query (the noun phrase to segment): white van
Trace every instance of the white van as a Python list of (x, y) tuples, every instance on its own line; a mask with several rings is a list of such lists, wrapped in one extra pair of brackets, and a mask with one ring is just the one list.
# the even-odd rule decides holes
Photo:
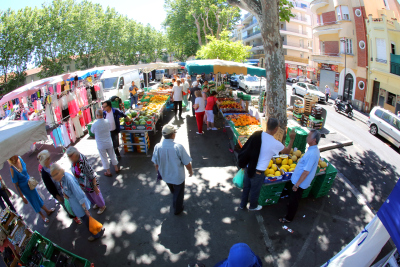
[(391, 112), (380, 107), (374, 107), (370, 113), (369, 119), (368, 119), (367, 123), (370, 128), (370, 133), (374, 135), (378, 134), (386, 139), (396, 147), (400, 149), (400, 118)]
[(140, 89), (140, 78), (138, 70), (133, 70), (128, 72), (124, 71), (112, 73), (110, 72), (105, 72), (102, 76), (100, 80), (104, 95), (105, 100), (109, 99), (113, 96), (117, 96), (121, 98), (122, 101), (128, 100), (130, 98), (129, 93), (129, 87), (131, 86), (131, 82), (134, 81), (136, 86)]
[(158, 69), (160, 70), (156, 70), (156, 75), (155, 79), (158, 81), (162, 81), (164, 77), (165, 73), (165, 70), (163, 69)]

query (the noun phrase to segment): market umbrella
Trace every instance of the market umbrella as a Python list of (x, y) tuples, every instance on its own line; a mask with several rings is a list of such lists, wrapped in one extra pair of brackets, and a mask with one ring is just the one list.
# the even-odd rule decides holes
[(0, 139), (0, 169), (3, 168), (4, 163), (11, 157), (15, 155), (19, 155), (21, 156), (30, 151), (31, 145), (36, 142), (48, 139), (46, 131), (45, 121), (18, 121), (4, 120), (0, 122), (0, 130), (1, 134)]
[(17, 98), (29, 96), (37, 92), (41, 85), (43, 85), (47, 83), (52, 79), (50, 78), (45, 78), (28, 84), (16, 89), (9, 93), (4, 96), (0, 101), (0, 105), (2, 105), (12, 100)]
[(136, 65), (122, 66), (111, 69), (112, 74), (113, 73), (115, 72), (126, 71), (126, 72), (137, 69), (140, 70), (145, 73), (148, 73), (154, 70), (161, 69), (178, 69), (182, 66), (176, 63), (170, 63), (156, 62), (158, 63), (140, 64)]
[(186, 68), (190, 75), (196, 74), (207, 73), (220, 73), (225, 74), (223, 73), (233, 74), (254, 75), (260, 77), (266, 77), (266, 70), (262, 68), (256, 67), (250, 65), (237, 62), (221, 60), (217, 59), (211, 59), (209, 60), (194, 60), (186, 62)]

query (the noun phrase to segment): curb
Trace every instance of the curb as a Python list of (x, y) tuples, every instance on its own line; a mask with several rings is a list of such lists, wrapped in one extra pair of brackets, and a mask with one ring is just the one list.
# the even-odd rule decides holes
[(340, 148), (345, 146), (349, 146), (353, 145), (353, 141), (351, 140), (346, 140), (348, 141), (338, 142), (334, 143), (325, 145), (320, 147), (318, 147), (320, 151), (321, 152), (337, 148)]
[(354, 116), (354, 118), (362, 122), (367, 125), (367, 122), (366, 121), (362, 119), (357, 116)]

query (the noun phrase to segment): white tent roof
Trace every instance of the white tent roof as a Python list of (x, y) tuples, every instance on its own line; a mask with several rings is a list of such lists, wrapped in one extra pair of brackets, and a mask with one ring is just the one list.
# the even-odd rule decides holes
[(159, 69), (178, 69), (182, 67), (177, 63), (168, 63), (158, 62), (156, 63), (142, 64), (136, 65), (122, 66), (112, 69), (111, 70), (112, 74), (113, 72), (128, 71), (138, 69), (142, 70), (144, 73), (148, 73), (154, 70)]
[(0, 122), (0, 130), (1, 134), (0, 139), (0, 169), (3, 168), (4, 163), (11, 157), (15, 155), (21, 156), (28, 152), (32, 144), (39, 141), (48, 139), (46, 131), (45, 122), (43, 121), (17, 121), (5, 120)]

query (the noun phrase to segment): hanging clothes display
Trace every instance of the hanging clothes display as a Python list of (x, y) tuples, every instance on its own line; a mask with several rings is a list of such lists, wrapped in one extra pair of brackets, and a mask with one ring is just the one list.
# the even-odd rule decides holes
[(90, 86), (89, 89), (91, 93), (92, 97), (93, 102), (94, 101), (98, 99), (97, 96), (95, 89), (94, 91), (94, 86)]
[(76, 116), (80, 110), (77, 103), (76, 99), (75, 94), (71, 93), (68, 96), (68, 105), (69, 113), (72, 118)]
[(46, 124), (49, 125), (53, 125), (55, 122), (54, 116), (54, 112), (53, 112), (51, 104), (46, 104), (45, 114), (46, 116)]
[(56, 88), (57, 94), (61, 94), (61, 85), (59, 82), (56, 86)]
[(71, 143), (69, 135), (66, 127), (65, 124), (61, 124), (60, 128), (61, 132), (61, 136), (63, 140), (64, 144), (64, 147), (68, 147), (70, 144)]
[(75, 134), (77, 138), (79, 138), (83, 136), (84, 135), (82, 127), (80, 123), (79, 117), (78, 116), (74, 116), (76, 117), (72, 118), (72, 122), (75, 130)]
[(75, 132), (74, 126), (73, 125), (71, 117), (69, 120), (68, 118), (68, 125), (67, 123), (68, 129), (68, 130), (72, 143), (75, 143), (77, 139)]

